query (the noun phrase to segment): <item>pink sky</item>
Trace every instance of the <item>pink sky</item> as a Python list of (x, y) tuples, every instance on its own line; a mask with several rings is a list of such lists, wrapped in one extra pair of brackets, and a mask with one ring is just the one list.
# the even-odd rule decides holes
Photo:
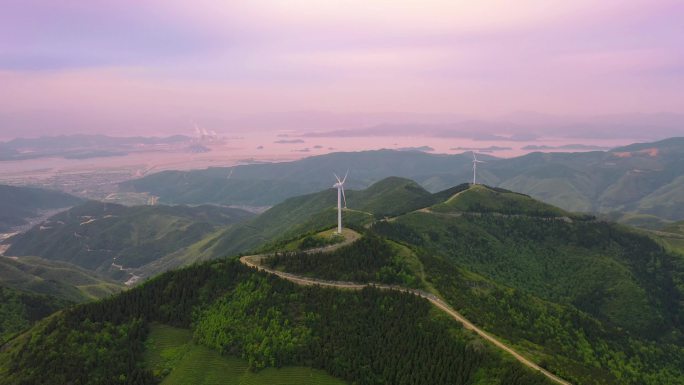
[[(190, 133), (193, 121), (226, 135), (248, 131), (355, 129), (383, 123), (448, 123), (470, 118), (496, 122), (516, 111), (534, 111), (562, 116), (672, 112), (684, 115), (684, 4), (680, 1), (615, 0), (589, 1), (521, 0), (517, 1), (395, 0), (293, 0), (283, 1), (263, 0), (135, 1), (129, 0), (73, 1), (5, 0), (0, 13), (0, 140), (22, 135), (30, 136), (80, 132), (108, 133), (112, 135)], [(290, 111), (304, 116), (310, 110), (312, 115), (291, 120)], [(603, 130), (619, 130), (609, 124)]]

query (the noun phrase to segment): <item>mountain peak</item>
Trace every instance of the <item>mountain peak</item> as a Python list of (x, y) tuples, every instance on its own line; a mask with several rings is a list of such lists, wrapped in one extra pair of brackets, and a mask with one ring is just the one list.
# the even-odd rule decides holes
[(430, 193), (426, 190), (416, 182), (410, 179), (401, 177), (394, 176), (390, 176), (380, 180), (376, 182), (367, 188), (366, 191), (372, 193), (380, 193), (389, 190), (399, 188), (414, 188), (423, 191), (428, 194)]
[[(358, 192), (354, 194), (354, 201), (358, 200), (359, 209), (372, 213), (378, 216), (393, 216), (413, 210), (431, 205), (433, 201), (433, 195), (413, 180), (399, 177), (388, 177), (377, 182), (366, 189)], [(357, 206), (356, 202), (350, 204), (351, 207)]]
[(573, 215), (554, 206), (538, 201), (527, 195), (499, 188), (479, 184), (475, 184), (463, 189), (463, 187), (468, 185), (461, 185), (461, 190), (456, 192), (443, 202), (432, 207), (432, 211), (443, 212), (496, 213), (508, 215), (524, 215), (540, 217), (569, 217)]

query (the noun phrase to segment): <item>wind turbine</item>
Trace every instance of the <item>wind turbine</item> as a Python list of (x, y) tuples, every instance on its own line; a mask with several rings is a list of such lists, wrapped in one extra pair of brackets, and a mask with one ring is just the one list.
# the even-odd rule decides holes
[(344, 207), (346, 210), (346, 197), (344, 191), (344, 184), (348, 175), (349, 170), (348, 169), (342, 181), (334, 172), (333, 174), (338, 182), (333, 185), (334, 188), (337, 188), (337, 197), (338, 219), (338, 226), (337, 233), (340, 234), (342, 233), (342, 199), (344, 199)]
[(473, 165), (473, 180), (472, 184), (475, 185), (476, 183), (476, 173), (477, 163), (485, 163), (487, 162), (481, 161), (477, 159), (474, 151), (472, 151), (473, 159), (472, 161)]

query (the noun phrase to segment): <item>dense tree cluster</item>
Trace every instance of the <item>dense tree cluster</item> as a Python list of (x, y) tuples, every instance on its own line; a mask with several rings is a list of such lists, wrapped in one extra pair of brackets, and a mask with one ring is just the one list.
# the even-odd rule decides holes
[(29, 327), (35, 322), (64, 307), (68, 306), (72, 302), (45, 295), (31, 293), (0, 286), (0, 344), (15, 334)]
[(22, 341), (22, 347), (11, 355), (9, 363), (0, 379), (0, 383), (16, 385), (53, 385), (73, 384), (78, 385), (95, 384), (102, 385), (127, 384), (134, 385), (153, 384), (155, 380), (140, 360), (144, 348), (143, 341), (147, 331), (143, 319), (133, 319), (117, 324), (109, 322), (93, 322), (89, 319), (79, 320), (66, 316), (56, 315), (44, 321), (39, 329), (34, 332), (28, 341)]
[(249, 276), (251, 272), (236, 262), (226, 263), (218, 262), (170, 272), (158, 277), (141, 286), (102, 301), (80, 305), (67, 309), (44, 320), (28, 334), (20, 336), (9, 342), (4, 352), (0, 353), (0, 384), (28, 384), (61, 385), (70, 383), (79, 385), (122, 384), (152, 384), (157, 382), (143, 366), (142, 354), (147, 322), (154, 321), (182, 327), (190, 327), (194, 308), (203, 303), (212, 302), (217, 296), (233, 287), (242, 277)]
[(444, 219), (414, 215), (397, 221), (376, 223), (373, 230), (416, 249), (430, 282), (455, 308), (459, 309), (472, 321), (520, 346), (534, 346), (546, 367), (575, 383), (588, 384), (684, 384), (684, 345), (682, 337), (682, 271), (676, 256), (669, 254), (649, 238), (635, 234), (616, 225), (602, 222), (550, 220), (521, 217), (508, 218), (492, 215), (466, 215)]
[(474, 384), (476, 373), (506, 384), (547, 384), (546, 379), (527, 370), (519, 370), (518, 364), (504, 361), (494, 352), (451, 320), (431, 312), (431, 306), (427, 301), (412, 295), (367, 288), (357, 292), (315, 288), (302, 288), (281, 280), (255, 276), (242, 283), (234, 290), (199, 314), (195, 334), (196, 340), (224, 352), (237, 354), (248, 360), (254, 368), (292, 364), (304, 364), (325, 370), (335, 376), (357, 384)]
[(142, 355), (147, 322), (155, 321), (194, 329), (197, 341), (227, 353), (238, 354), (248, 359), (254, 368), (289, 364), (310, 365), (357, 384), (467, 384), (482, 376), (496, 383), (522, 385), (547, 384), (547, 380), (511, 361), (503, 359), (501, 353), (488, 347), (453, 321), (434, 311), (426, 301), (409, 294), (368, 289), (357, 292), (350, 292), (312, 287), (300, 287), (272, 276), (254, 272), (234, 261), (208, 263), (165, 274), (137, 288), (100, 302), (76, 306), (44, 320), (28, 334), (12, 340), (0, 355), (0, 384), (151, 384), (157, 381), (143, 365)]
[(265, 264), (270, 267), (281, 269), (285, 271), (324, 279), (360, 282), (375, 282), (391, 284), (403, 284), (409, 286), (417, 286), (418, 282), (400, 255), (400, 251), (385, 240), (371, 232), (366, 232), (364, 237), (350, 245), (341, 248), (332, 252), (307, 252), (301, 251), (276, 253), (265, 260)]

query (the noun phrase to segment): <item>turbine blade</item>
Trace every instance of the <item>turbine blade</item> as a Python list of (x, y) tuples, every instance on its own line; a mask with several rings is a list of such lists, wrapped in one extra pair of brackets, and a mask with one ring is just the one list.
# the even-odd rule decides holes
[(478, 161), (476, 157), (475, 151), (472, 151), (473, 159), (474, 161)]
[(347, 206), (346, 201), (346, 197), (343, 185), (342, 184), (341, 189), (344, 202), (344, 207), (346, 210)]
[(348, 168), (343, 179), (341, 183), (344, 184), (347, 178), (349, 171), (349, 170)]
[(342, 183), (341, 182), (338, 176), (334, 173), (333, 174), (335, 177), (338, 183)]

